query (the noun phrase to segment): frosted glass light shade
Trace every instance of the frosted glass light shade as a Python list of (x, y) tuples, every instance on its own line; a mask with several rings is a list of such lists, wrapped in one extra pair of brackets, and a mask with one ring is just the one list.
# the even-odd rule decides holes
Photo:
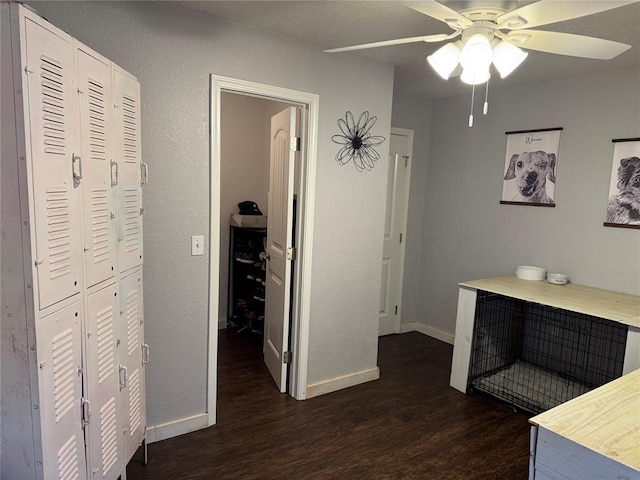
[(439, 49), (431, 55), (427, 57), (427, 61), (431, 66), (443, 79), (447, 80), (458, 64), (460, 56), (460, 50), (455, 43), (449, 43)]
[(460, 63), (464, 69), (479, 72), (483, 72), (488, 69), (493, 59), (493, 52), (488, 38), (484, 35), (479, 33), (471, 36), (466, 42), (460, 54)]
[(467, 68), (464, 68), (462, 73), (460, 77), (461, 81), (467, 84), (472, 85), (478, 85), (484, 83), (489, 80), (490, 76), (489, 68), (487, 67), (486, 69), (478, 71), (474, 71)]
[(501, 78), (504, 78), (517, 68), (526, 58), (529, 54), (516, 46), (508, 42), (503, 40), (493, 49), (493, 64), (500, 74)]

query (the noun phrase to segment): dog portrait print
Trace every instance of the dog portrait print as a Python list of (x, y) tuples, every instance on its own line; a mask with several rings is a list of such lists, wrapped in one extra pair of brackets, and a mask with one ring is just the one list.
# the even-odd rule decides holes
[(630, 156), (620, 160), (617, 168), (616, 181), (617, 192), (611, 192), (608, 201), (606, 217), (605, 223), (624, 225), (634, 225), (640, 227), (640, 156)]
[(517, 192), (511, 201), (518, 202), (541, 203), (553, 203), (553, 199), (549, 197), (546, 191), (546, 182), (549, 181), (555, 183), (556, 179), (555, 175), (556, 157), (554, 153), (549, 154), (543, 151), (537, 151), (533, 152), (525, 152), (518, 154), (514, 154), (511, 158), (503, 180), (515, 180)]
[(503, 189), (501, 203), (508, 204), (555, 207), (556, 172), (561, 128), (527, 131), (507, 132), (508, 137), (503, 178)]

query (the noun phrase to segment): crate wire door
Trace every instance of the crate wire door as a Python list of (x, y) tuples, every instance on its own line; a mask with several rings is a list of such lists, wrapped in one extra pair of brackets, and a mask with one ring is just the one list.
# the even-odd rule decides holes
[(624, 360), (627, 330), (624, 326), (599, 318), (482, 291), (478, 291), (471, 367), (469, 379), (473, 389), (488, 394), (524, 410), (537, 414), (621, 376)]

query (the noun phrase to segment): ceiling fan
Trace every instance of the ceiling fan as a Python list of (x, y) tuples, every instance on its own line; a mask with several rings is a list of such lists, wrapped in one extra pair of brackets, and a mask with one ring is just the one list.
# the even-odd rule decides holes
[(610, 59), (629, 49), (630, 45), (603, 39), (579, 35), (530, 29), (536, 27), (594, 14), (632, 3), (639, 0), (584, 1), (580, 0), (540, 0), (510, 11), (504, 8), (492, 6), (484, 7), (475, 4), (504, 4), (510, 2), (468, 2), (472, 7), (457, 11), (435, 0), (405, 3), (410, 8), (446, 23), (454, 31), (449, 34), (439, 34), (405, 38), (330, 49), (324, 52), (341, 52), (420, 42), (441, 42), (461, 38), (446, 44), (426, 59), (439, 75), (446, 79), (460, 71), (459, 64), (462, 68), (461, 80), (474, 86), (488, 81), (492, 64), (503, 79), (523, 62), (528, 54), (521, 49), (594, 59)]

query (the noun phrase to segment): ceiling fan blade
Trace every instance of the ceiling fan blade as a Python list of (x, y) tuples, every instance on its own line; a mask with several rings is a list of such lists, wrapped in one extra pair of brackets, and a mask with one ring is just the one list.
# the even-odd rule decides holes
[(455, 30), (471, 26), (473, 22), (454, 10), (434, 0), (428, 0), (430, 1), (412, 2), (406, 2), (405, 5), (410, 8), (421, 13), (446, 23)]
[(596, 59), (601, 59), (605, 60), (613, 58), (632, 47), (630, 45), (603, 39), (571, 34), (555, 32), (535, 30), (518, 30), (506, 34), (504, 38), (515, 45), (522, 48), (556, 54)]
[(509, 12), (497, 17), (496, 21), (500, 29), (505, 29), (516, 30), (524, 28), (530, 28), (554, 23), (590, 15), (633, 3), (639, 0), (613, 0), (609, 1), (597, 0), (584, 1), (550, 0), (540, 0), (536, 2)]
[(358, 50), (404, 44), (422, 42), (438, 42), (447, 40), (457, 36), (457, 32), (451, 35), (441, 34), (405, 38), (371, 43), (324, 50), (324, 52), (333, 53)]

